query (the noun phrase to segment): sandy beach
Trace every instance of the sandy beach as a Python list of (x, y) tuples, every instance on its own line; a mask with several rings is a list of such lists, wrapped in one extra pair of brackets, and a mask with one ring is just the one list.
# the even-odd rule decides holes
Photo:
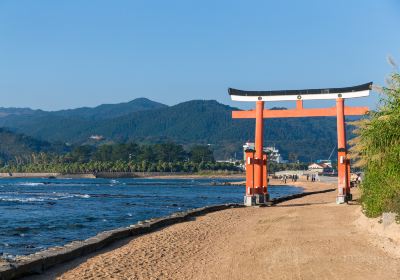
[[(400, 269), (399, 240), (378, 235), (368, 229), (376, 220), (362, 219), (359, 205), (355, 202), (345, 205), (335, 205), (335, 192), (312, 195), (282, 203), (273, 207), (231, 209), (208, 214), (191, 221), (174, 225), (156, 232), (121, 242), (101, 252), (74, 261), (50, 270), (43, 275), (32, 277), (28, 279), (210, 279), (400, 279)], [(327, 183), (309, 183), (300, 182), (296, 184), (310, 190), (325, 189), (334, 186)], [(353, 189), (354, 196), (358, 197), (358, 189)], [(395, 232), (400, 229), (399, 225), (395, 225)]]

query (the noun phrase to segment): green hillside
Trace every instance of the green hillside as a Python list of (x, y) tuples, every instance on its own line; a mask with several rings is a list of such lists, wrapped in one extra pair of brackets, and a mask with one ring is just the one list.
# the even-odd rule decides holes
[[(14, 115), (0, 118), (0, 126), (6, 127), (42, 140), (52, 142), (60, 141), (75, 144), (87, 143), (91, 135), (103, 135), (106, 142), (123, 142), (134, 141), (144, 143), (157, 143), (171, 141), (188, 146), (195, 144), (210, 144), (215, 153), (217, 159), (233, 157), (236, 153), (237, 158), (241, 158), (241, 147), (245, 141), (254, 139), (254, 120), (232, 120), (230, 111), (238, 109), (212, 101), (194, 100), (168, 107), (164, 105), (151, 109), (130, 112), (122, 116), (105, 119), (93, 113), (83, 114), (82, 109), (66, 111), (52, 112), (42, 112), (31, 115)], [(336, 144), (336, 118), (324, 118), (268, 119), (265, 123), (265, 139), (266, 145), (274, 145), (281, 150), (282, 154), (286, 159), (291, 154), (291, 158), (297, 158), (304, 161), (311, 161), (320, 158), (327, 158)], [(112, 109), (117, 113), (119, 105), (125, 107), (127, 103), (113, 105)], [(99, 107), (90, 110), (110, 110), (109, 107)], [(351, 136), (350, 127), (348, 135)]]
[[(152, 142), (166, 139), (184, 144), (198, 143), (203, 144), (211, 144), (215, 151), (217, 158), (225, 158), (234, 156), (235, 152), (239, 154), (241, 147), (245, 141), (254, 139), (254, 120), (232, 120), (231, 111), (236, 109), (219, 103), (215, 101), (190, 101), (164, 109), (133, 114), (97, 125), (97, 132), (114, 139), (131, 140), (138, 140)], [(332, 150), (336, 145), (336, 118), (305, 118), (303, 119), (270, 119), (265, 121), (265, 140), (267, 145), (276, 145), (283, 153), (286, 159), (291, 152), (298, 156), (301, 160), (308, 161), (320, 158), (327, 158)]]
[(24, 161), (24, 162), (35, 154), (42, 152), (49, 153), (61, 153), (67, 151), (67, 146), (60, 144), (52, 144), (48, 142), (35, 139), (31, 137), (21, 134), (14, 133), (6, 129), (0, 128), (0, 162), (1, 164), (5, 163), (9, 161), (19, 162)]
[(105, 104), (92, 108), (85, 107), (81, 108), (74, 109), (64, 110), (53, 112), (53, 115), (64, 117), (81, 118), (93, 120), (98, 120), (109, 119), (118, 117), (134, 112), (144, 111), (157, 109), (167, 107), (166, 105), (156, 102), (150, 100), (146, 98), (138, 98), (129, 102), (116, 104)]

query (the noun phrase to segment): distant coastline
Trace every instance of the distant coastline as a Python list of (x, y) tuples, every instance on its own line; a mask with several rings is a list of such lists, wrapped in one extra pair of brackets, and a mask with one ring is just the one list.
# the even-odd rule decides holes
[(109, 172), (87, 173), (68, 174), (56, 173), (20, 173), (11, 172), (7, 173), (0, 173), (0, 179), (25, 178), (45, 178), (64, 179), (68, 178), (77, 179), (84, 179), (107, 178), (150, 178), (154, 179), (158, 178), (169, 179), (179, 179), (212, 178), (244, 178), (244, 173), (215, 172), (199, 173), (171, 172)]

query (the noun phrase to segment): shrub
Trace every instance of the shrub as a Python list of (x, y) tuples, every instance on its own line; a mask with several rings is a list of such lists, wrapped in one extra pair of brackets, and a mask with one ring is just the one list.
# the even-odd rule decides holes
[(378, 108), (376, 112), (372, 112), (368, 118), (359, 122), (356, 132), (358, 135), (352, 142), (352, 153), (358, 155), (358, 164), (364, 168), (365, 176), (361, 186), (362, 196), (361, 194), (362, 205), (367, 216), (372, 217), (380, 216), (384, 212), (396, 212), (400, 217), (400, 77), (399, 73), (393, 73), (388, 82), (388, 86), (381, 89), (382, 97)]

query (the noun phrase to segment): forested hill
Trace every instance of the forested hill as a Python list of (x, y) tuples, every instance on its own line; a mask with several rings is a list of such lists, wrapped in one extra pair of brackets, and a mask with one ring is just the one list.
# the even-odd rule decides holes
[(146, 98), (138, 98), (129, 102), (116, 104), (105, 104), (92, 108), (86, 107), (74, 109), (64, 110), (53, 112), (53, 114), (58, 116), (65, 117), (81, 118), (93, 120), (98, 120), (109, 119), (118, 117), (134, 112), (158, 109), (167, 107), (167, 105), (152, 101)]
[(20, 162), (26, 162), (26, 159), (31, 157), (33, 154), (37, 154), (41, 152), (49, 153), (62, 153), (67, 151), (67, 147), (62, 144), (54, 144), (44, 141), (38, 140), (28, 136), (12, 132), (6, 129), (0, 128), (0, 163), (2, 164), (11, 160), (12, 161), (17, 163)]
[[(133, 141), (151, 143), (171, 141), (188, 146), (194, 144), (210, 144), (214, 151), (217, 159), (233, 157), (236, 152), (236, 157), (240, 157), (241, 146), (248, 140), (254, 139), (254, 120), (232, 120), (231, 111), (237, 109), (214, 101), (195, 100), (168, 107), (162, 105), (157, 108), (131, 112), (121, 116), (104, 119), (100, 118), (83, 116), (79, 113), (65, 115), (65, 112), (54, 112), (45, 114), (12, 116), (0, 118), (0, 126), (4, 126), (37, 138), (48, 141), (59, 141), (79, 144), (88, 142), (88, 138), (92, 135), (103, 135), (108, 142), (122, 142)], [(303, 160), (310, 161), (319, 158), (327, 158), (336, 144), (336, 118), (299, 118), (297, 119), (269, 119), (265, 121), (265, 140), (267, 145), (276, 145), (287, 159), (289, 152)]]
[[(185, 144), (195, 143), (204, 144), (210, 144), (215, 149), (217, 158), (227, 158), (239, 152), (244, 142), (254, 139), (255, 120), (232, 120), (231, 111), (237, 109), (219, 103), (215, 101), (190, 101), (164, 109), (146, 112), (141, 114), (137, 113), (116, 119), (112, 122), (106, 122), (98, 125), (98, 132), (103, 135), (124, 141), (139, 139), (143, 141), (153, 142), (162, 139), (166, 139)], [(336, 118), (296, 118), (294, 119), (271, 119), (265, 120), (265, 131), (264, 138), (267, 145), (274, 145), (281, 150), (286, 158), (292, 153), (305, 161), (315, 160), (319, 158), (328, 158), (337, 141), (336, 130)]]
[(78, 118), (93, 120), (99, 120), (119, 117), (134, 112), (164, 108), (168, 106), (145, 98), (138, 98), (129, 102), (114, 104), (103, 104), (93, 108), (87, 107), (49, 112), (38, 110), (33, 110), (29, 108), (4, 108), (0, 107), (0, 123), (7, 123), (5, 122), (13, 123), (13, 121), (17, 121), (21, 118), (37, 117), (41, 116), (46, 117), (53, 117)]

